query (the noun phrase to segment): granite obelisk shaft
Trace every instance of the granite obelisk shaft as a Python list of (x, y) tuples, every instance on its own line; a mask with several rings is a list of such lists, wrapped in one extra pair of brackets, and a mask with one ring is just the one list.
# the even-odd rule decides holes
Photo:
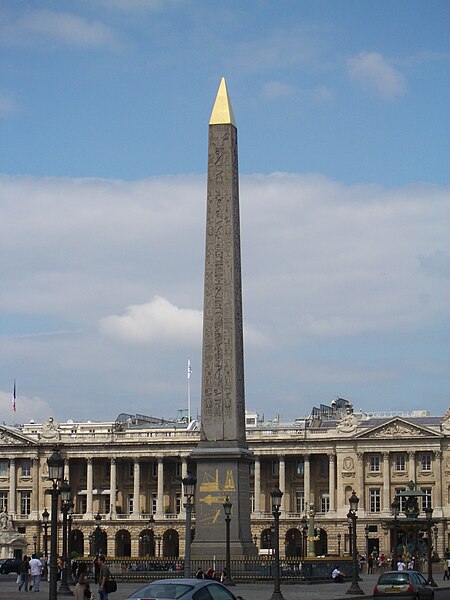
[(228, 496), (233, 505), (231, 521), (231, 555), (255, 554), (256, 550), (251, 539), (250, 518), (249, 466), (251, 456), (246, 443), (245, 418), (243, 331), (241, 276), (237, 132), (224, 78), (222, 79), (209, 124), (207, 210), (205, 260), (201, 422), (201, 439), (192, 456), (197, 461), (197, 480), (195, 540), (192, 547), (192, 556), (225, 555), (225, 522), (222, 504)]

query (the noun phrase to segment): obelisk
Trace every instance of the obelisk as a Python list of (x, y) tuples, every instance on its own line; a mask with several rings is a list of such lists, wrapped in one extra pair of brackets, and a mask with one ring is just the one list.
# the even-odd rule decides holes
[(225, 552), (225, 524), (223, 503), (228, 497), (232, 504), (230, 529), (231, 555), (257, 554), (251, 538), (250, 516), (249, 465), (252, 457), (246, 443), (245, 420), (243, 330), (241, 276), (239, 197), (237, 130), (225, 82), (222, 78), (209, 123), (207, 204), (204, 295), (201, 413), (201, 431), (200, 442), (192, 454), (197, 464), (195, 540), (192, 545), (192, 557), (223, 556)]

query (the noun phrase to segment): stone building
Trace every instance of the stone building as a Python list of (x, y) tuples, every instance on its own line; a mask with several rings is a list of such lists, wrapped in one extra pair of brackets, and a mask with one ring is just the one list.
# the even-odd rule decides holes
[[(270, 491), (277, 484), (283, 492), (280, 524), (281, 554), (299, 556), (304, 547), (302, 540), (302, 518), (313, 510), (316, 530), (315, 554), (349, 554), (347, 513), (349, 496), (354, 488), (359, 498), (357, 530), (359, 550), (363, 553), (374, 550), (390, 555), (392, 550), (392, 534), (385, 522), (391, 518), (391, 504), (399, 491), (405, 490), (411, 480), (421, 492), (421, 512), (428, 505), (433, 506), (434, 542), (440, 556), (450, 545), (450, 410), (442, 417), (429, 416), (425, 410), (385, 415), (355, 412), (348, 401), (339, 398), (330, 404), (314, 408), (309, 416), (290, 423), (263, 420), (257, 413), (246, 412), (247, 441), (255, 460), (251, 466), (252, 536), (259, 549), (270, 549), (271, 514)], [(190, 455), (200, 437), (198, 422), (170, 421), (137, 415), (121, 415), (113, 422), (58, 423), (51, 418), (42, 424), (32, 423), (15, 427), (0, 425), (0, 512), (7, 512), (19, 532), (24, 533), (31, 549), (36, 542), (38, 551), (44, 551), (42, 512), (50, 509), (50, 483), (47, 477), (47, 459), (56, 444), (65, 460), (65, 476), (71, 485), (73, 506), (70, 538), (72, 551), (87, 555), (100, 548), (110, 556), (182, 556), (184, 552), (184, 512), (181, 480), (188, 472), (196, 473)]]

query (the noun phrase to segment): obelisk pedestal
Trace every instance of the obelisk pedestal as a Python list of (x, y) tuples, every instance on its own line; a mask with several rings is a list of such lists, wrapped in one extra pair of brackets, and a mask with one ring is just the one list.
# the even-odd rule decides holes
[(225, 517), (222, 504), (228, 497), (232, 504), (230, 528), (230, 543), (231, 555), (253, 555), (258, 552), (251, 539), (250, 514), (249, 466), (253, 457), (246, 444), (242, 307), (237, 130), (224, 79), (222, 79), (209, 123), (207, 211), (205, 262), (201, 415), (201, 439), (191, 456), (197, 462), (197, 478), (195, 539), (192, 545), (192, 557), (225, 556)]

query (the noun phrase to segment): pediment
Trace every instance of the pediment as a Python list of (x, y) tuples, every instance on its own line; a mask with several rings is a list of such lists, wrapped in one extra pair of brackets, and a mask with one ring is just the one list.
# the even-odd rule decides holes
[(389, 439), (422, 438), (440, 438), (441, 436), (425, 427), (414, 424), (404, 419), (396, 417), (382, 424), (368, 430), (356, 436), (359, 439)]
[(27, 436), (19, 432), (15, 429), (2, 425), (0, 425), (0, 446), (33, 446), (37, 444), (36, 440), (34, 440)]

